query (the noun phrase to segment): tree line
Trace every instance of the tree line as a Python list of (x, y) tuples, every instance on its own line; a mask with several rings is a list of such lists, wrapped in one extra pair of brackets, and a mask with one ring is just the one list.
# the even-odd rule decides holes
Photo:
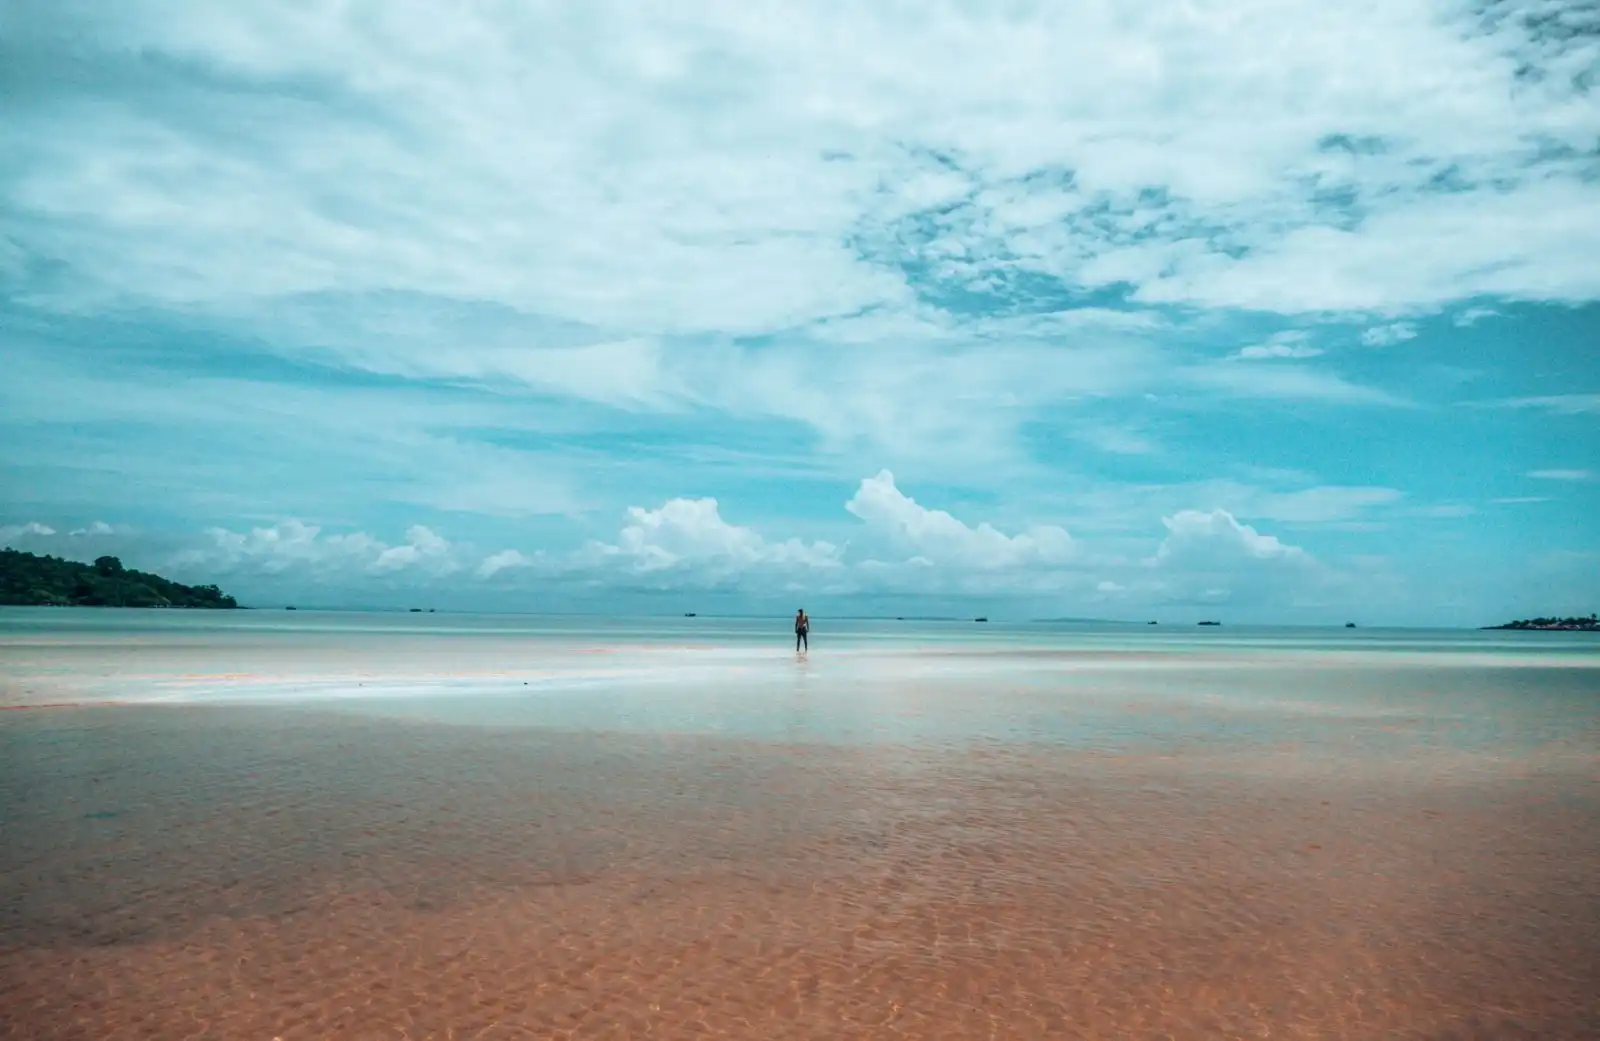
[(214, 585), (188, 586), (151, 573), (126, 568), (116, 556), (101, 556), (91, 564), (6, 548), (0, 551), (0, 604), (34, 606), (79, 606), (229, 609), (239, 608), (237, 601)]

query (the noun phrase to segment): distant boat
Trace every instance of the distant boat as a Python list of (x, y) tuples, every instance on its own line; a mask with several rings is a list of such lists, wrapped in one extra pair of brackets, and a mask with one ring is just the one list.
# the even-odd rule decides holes
[(978, 623), (987, 623), (989, 619), (985, 616), (975, 618), (974, 621)]
[(1350, 629), (1356, 628), (1356, 623), (1352, 622), (1345, 623), (1345, 628)]
[(1223, 624), (1218, 621), (1201, 621), (1197, 623), (1200, 626), (1219, 626)]
[(1152, 620), (1147, 622), (1147, 625), (1154, 626), (1159, 624), (1158, 621)]
[(410, 613), (422, 613), (422, 609), (413, 607), (413, 608), (409, 609)]
[(288, 611), (296, 611), (297, 607), (291, 605), (283, 608)]
[(697, 614), (694, 612), (686, 612), (684, 617), (688, 618), (692, 618), (697, 617)]

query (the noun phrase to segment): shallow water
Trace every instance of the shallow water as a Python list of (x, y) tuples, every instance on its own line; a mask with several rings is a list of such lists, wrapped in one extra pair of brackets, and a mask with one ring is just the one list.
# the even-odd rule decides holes
[(0, 705), (0, 723), (0, 1035), (31, 1038), (614, 1037), (1595, 1037), (1600, 1025), (1600, 640), (1579, 634), (1209, 631), (820, 622), (811, 655), (797, 660), (778, 625), (703, 619), (642, 622), (447, 617), (0, 611)]

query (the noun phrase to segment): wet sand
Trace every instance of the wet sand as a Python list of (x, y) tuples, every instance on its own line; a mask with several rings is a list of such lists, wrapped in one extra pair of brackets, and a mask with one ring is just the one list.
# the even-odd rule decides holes
[(1508, 750), (1408, 739), (1402, 755), (1374, 740), (1405, 720), (1311, 716), (1278, 725), (1270, 741), (1100, 750), (1029, 740), (858, 744), (411, 721), (307, 706), (104, 705), (3, 713), (0, 729), (0, 1036), (31, 1039), (376, 1038), (1594, 1038), (1600, 1025), (1600, 762), (1589, 730)]

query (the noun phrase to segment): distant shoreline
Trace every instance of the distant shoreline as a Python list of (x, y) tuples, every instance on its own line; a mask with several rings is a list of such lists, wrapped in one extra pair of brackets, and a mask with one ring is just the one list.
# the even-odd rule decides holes
[(48, 555), (39, 555), (6, 547), (0, 551), (0, 605), (57, 608), (75, 607), (196, 610), (240, 610), (236, 599), (214, 585), (191, 586), (151, 573), (126, 568), (117, 556), (100, 556), (92, 564)]
[(1600, 620), (1593, 615), (1586, 618), (1581, 617), (1559, 618), (1539, 618), (1515, 621), (1499, 625), (1482, 627), (1486, 631), (1543, 631), (1566, 632), (1600, 632)]

